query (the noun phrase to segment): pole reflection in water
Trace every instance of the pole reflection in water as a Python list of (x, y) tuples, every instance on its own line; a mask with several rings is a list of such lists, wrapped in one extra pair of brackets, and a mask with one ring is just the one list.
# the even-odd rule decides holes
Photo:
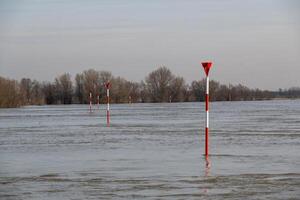
[[(210, 175), (210, 170), (211, 164), (208, 156), (205, 156), (205, 171), (204, 178), (207, 180)], [(209, 191), (208, 188), (204, 188), (204, 194), (208, 194)]]
[(205, 177), (208, 177), (210, 174), (210, 169), (211, 165), (208, 155), (205, 159)]

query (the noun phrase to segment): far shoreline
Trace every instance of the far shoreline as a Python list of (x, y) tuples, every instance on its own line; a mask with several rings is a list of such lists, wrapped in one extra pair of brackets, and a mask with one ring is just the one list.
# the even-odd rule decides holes
[[(271, 99), (264, 99), (246, 100), (240, 100), (222, 101), (223, 100), (217, 101), (219, 100), (214, 101), (210, 101), (211, 103), (222, 102), (253, 102), (272, 101), (288, 101), (286, 100), (295, 101), (300, 100), (300, 98), (273, 98)], [(187, 103), (204, 103), (204, 101), (186, 101), (182, 102), (133, 102), (131, 103), (127, 102), (109, 103), (112, 105), (122, 105), (129, 104), (127, 105), (134, 104), (168, 104)], [(88, 103), (84, 104), (78, 103), (73, 103), (71, 104), (34, 104), (22, 105), (14, 107), (1, 107), (0, 109), (10, 109), (26, 107), (35, 106), (37, 107), (42, 106), (57, 106), (76, 105), (84, 105), (88, 106), (90, 104)], [(98, 105), (108, 105), (105, 103), (101, 103)], [(98, 104), (92, 104), (94, 106)]]

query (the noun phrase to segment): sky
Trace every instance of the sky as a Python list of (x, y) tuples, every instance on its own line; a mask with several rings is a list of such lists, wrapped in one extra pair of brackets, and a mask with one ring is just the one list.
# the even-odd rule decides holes
[(147, 74), (161, 66), (166, 66), (176, 75), (184, 77), (188, 83), (204, 78), (204, 72), (200, 62), (209, 60), (214, 63), (210, 73), (210, 78), (225, 84), (242, 84), (252, 88), (275, 90), (300, 85), (300, 1), (294, 0), (150, 0), (146, 1), (140, 0), (0, 0), (0, 76), (16, 79), (27, 77), (41, 81), (52, 81), (57, 76), (66, 72), (70, 73), (74, 79), (75, 74), (88, 69), (105, 70), (110, 71), (116, 76), (121, 76), (129, 80), (136, 81), (143, 80)]

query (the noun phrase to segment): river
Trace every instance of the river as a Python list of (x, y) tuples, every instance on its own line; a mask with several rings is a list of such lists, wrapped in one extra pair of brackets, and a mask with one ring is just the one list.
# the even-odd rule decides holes
[(106, 127), (105, 105), (93, 106), (93, 112), (89, 113), (87, 105), (28, 106), (14, 109), (0, 109), (0, 199), (15, 200), (56, 199), (60, 200), (71, 199), (235, 199), (300, 199), (300, 100), (275, 100), (269, 101), (235, 102), (212, 102), (210, 108), (210, 152), (209, 163), (204, 157), (204, 136), (205, 120), (204, 103), (113, 104), (111, 106), (111, 127)]

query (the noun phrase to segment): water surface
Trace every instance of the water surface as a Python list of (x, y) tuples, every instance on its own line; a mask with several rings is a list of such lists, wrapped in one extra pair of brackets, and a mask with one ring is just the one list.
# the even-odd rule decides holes
[(204, 158), (204, 134), (205, 116), (203, 103), (130, 104), (111, 105), (111, 127), (106, 127), (105, 106), (101, 105), (99, 110), (95, 105), (93, 114), (88, 112), (88, 105), (32, 106), (14, 109), (0, 109), (0, 199), (158, 199), (299, 199), (300, 195), (300, 100), (284, 101), (230, 102), (215, 102), (211, 104), (210, 159), (210, 167)]

